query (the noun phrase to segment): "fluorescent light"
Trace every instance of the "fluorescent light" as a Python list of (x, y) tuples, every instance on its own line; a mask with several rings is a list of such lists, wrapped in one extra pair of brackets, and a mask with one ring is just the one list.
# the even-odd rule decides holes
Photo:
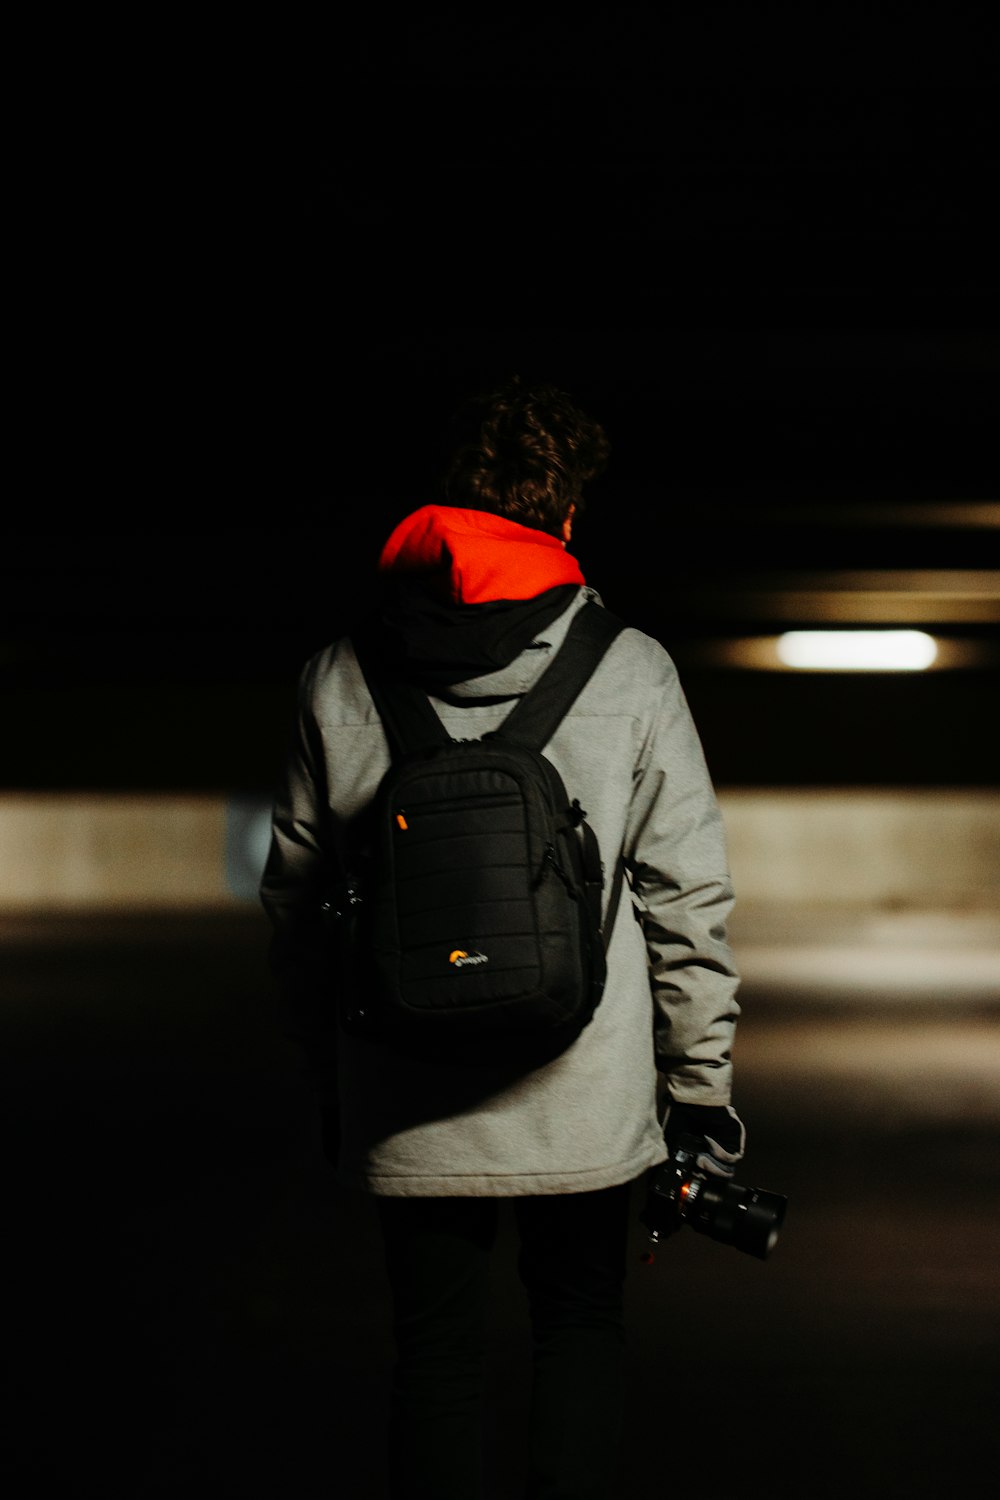
[(937, 657), (937, 645), (932, 637), (920, 630), (891, 630), (792, 631), (782, 634), (777, 641), (777, 655), (785, 666), (804, 670), (881, 671), (917, 671), (929, 667)]

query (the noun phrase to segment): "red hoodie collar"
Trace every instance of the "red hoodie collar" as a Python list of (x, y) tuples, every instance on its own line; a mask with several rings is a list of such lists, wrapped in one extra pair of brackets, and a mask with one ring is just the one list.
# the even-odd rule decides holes
[(585, 583), (577, 561), (556, 537), (488, 512), (426, 504), (410, 514), (394, 530), (382, 550), (378, 571), (386, 574), (423, 574), (441, 595), (455, 603), (468, 604), (527, 599), (560, 585)]

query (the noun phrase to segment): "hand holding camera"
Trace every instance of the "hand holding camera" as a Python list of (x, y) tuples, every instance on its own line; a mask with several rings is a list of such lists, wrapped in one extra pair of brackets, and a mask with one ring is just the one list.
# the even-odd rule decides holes
[[(663, 1132), (670, 1156), (667, 1162), (650, 1172), (646, 1202), (639, 1218), (650, 1230), (650, 1241), (654, 1246), (686, 1224), (720, 1243), (727, 1244), (764, 1260), (776, 1244), (785, 1216), (788, 1198), (759, 1189), (740, 1186), (732, 1180), (736, 1164), (744, 1157), (746, 1130), (731, 1106), (704, 1106), (673, 1102)], [(653, 1256), (649, 1253), (643, 1258), (650, 1264)]]
[(718, 1106), (671, 1102), (664, 1128), (664, 1138), (672, 1160), (683, 1138), (692, 1138), (699, 1143), (694, 1153), (697, 1171), (711, 1175), (731, 1178), (746, 1149), (746, 1129), (731, 1105)]

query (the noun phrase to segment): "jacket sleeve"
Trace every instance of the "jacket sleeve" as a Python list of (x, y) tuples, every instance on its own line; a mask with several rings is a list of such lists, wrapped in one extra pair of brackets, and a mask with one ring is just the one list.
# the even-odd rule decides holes
[(270, 845), (259, 893), (272, 930), (268, 956), (275, 983), (280, 1027), (287, 1038), (304, 1049), (309, 1066), (318, 1073), (335, 1068), (336, 1010), (329, 951), (319, 908), (336, 879), (338, 868), (338, 832), (327, 800), (325, 766), (321, 738), (312, 707), (316, 662), (313, 658), (300, 675), (297, 711), (274, 795)]
[(623, 850), (645, 937), (653, 1005), (656, 1064), (671, 1098), (699, 1104), (729, 1104), (732, 1086), (731, 1048), (740, 1008), (735, 999), (739, 979), (727, 938), (727, 921), (734, 902), (722, 822), (699, 737), (673, 664), (663, 652), (665, 676), (650, 687), (651, 709), (634, 772), (634, 785)]

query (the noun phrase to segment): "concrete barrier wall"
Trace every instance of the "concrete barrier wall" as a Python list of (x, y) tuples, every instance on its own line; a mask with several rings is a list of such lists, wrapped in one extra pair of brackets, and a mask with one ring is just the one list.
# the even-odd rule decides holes
[[(736, 890), (741, 902), (872, 903), (901, 906), (1000, 910), (1000, 790), (729, 789), (719, 790)], [(208, 795), (40, 794), (0, 793), (0, 912), (175, 910), (235, 907), (256, 899), (256, 887), (267, 849), (269, 807), (259, 800)]]
[(117, 909), (198, 908), (227, 905), (237, 898), (226, 883), (226, 803), (215, 796), (164, 796), (99, 794), (19, 795), (0, 797), (0, 909)]
[(736, 891), (743, 900), (810, 903), (853, 903), (1000, 910), (1000, 789), (975, 790), (919, 789), (729, 789), (720, 794)]

